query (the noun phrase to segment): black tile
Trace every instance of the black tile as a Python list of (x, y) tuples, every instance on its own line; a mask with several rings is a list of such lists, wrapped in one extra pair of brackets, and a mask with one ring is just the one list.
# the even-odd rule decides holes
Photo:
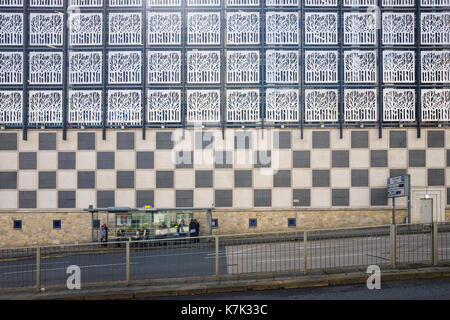
[(213, 186), (213, 171), (211, 170), (196, 170), (195, 173), (195, 187), (198, 188), (212, 188)]
[(39, 150), (56, 150), (56, 133), (39, 133)]
[(95, 132), (78, 132), (78, 137), (77, 135), (78, 141), (78, 150), (95, 150)]
[(312, 175), (313, 183), (313, 187), (329, 187), (330, 185), (330, 171), (328, 170), (313, 170), (313, 177)]
[(443, 148), (445, 144), (445, 140), (444, 131), (442, 130), (432, 130), (428, 131), (428, 140), (427, 138), (429, 148)]
[(58, 152), (58, 169), (75, 169), (76, 167), (76, 153), (74, 152)]
[(133, 150), (134, 148), (134, 132), (117, 132), (117, 142), (116, 140), (118, 150)]
[(274, 138), (273, 144), (275, 149), (290, 149), (291, 147), (291, 132), (287, 131), (275, 131), (273, 135), (273, 140)]
[(170, 132), (156, 132), (156, 149), (163, 149), (161, 150), (168, 149), (173, 149), (174, 143), (172, 139), (172, 133)]
[(450, 167), (450, 150), (447, 150), (447, 155), (446, 153), (447, 157), (447, 167)]
[(213, 145), (214, 137), (212, 132), (196, 132), (195, 135), (195, 149), (212, 149), (213, 147)]
[(97, 207), (100, 208), (105, 208), (113, 206), (115, 206), (115, 192), (112, 190), (106, 190), (104, 191), (97, 191)]
[(233, 201), (232, 190), (215, 190), (215, 201), (214, 206), (217, 207), (232, 207), (233, 203)]
[(115, 153), (113, 152), (97, 152), (97, 169), (114, 169), (115, 167)]
[(255, 151), (254, 154), (254, 168), (270, 168), (271, 166), (271, 152), (270, 150), (268, 151)]
[(270, 207), (272, 204), (271, 194), (271, 190), (270, 189), (258, 190), (260, 189), (255, 189), (254, 192), (254, 206), (257, 207)]
[(293, 151), (293, 167), (296, 168), (310, 168), (310, 151), (308, 150), (306, 151)]
[(35, 170), (37, 166), (37, 153), (35, 152), (20, 152), (19, 155), (19, 169), (24, 170)]
[(332, 153), (332, 167), (335, 168), (348, 168), (349, 166), (349, 151), (347, 150), (333, 150)]
[(366, 187), (369, 185), (368, 180), (368, 170), (366, 169), (352, 169), (351, 172), (351, 186), (354, 187)]
[(95, 187), (95, 171), (78, 171), (77, 176), (77, 187), (80, 189), (94, 189)]
[(426, 165), (426, 151), (424, 150), (409, 150), (409, 167), (425, 167)]
[(0, 189), (16, 189), (17, 187), (17, 172), (13, 171), (15, 172), (0, 172)]
[(188, 208), (193, 207), (193, 190), (176, 190), (176, 207), (183, 207)]
[(156, 187), (159, 188), (173, 188), (174, 184), (174, 175), (173, 171), (156, 171)]
[(237, 131), (235, 132), (234, 141), (234, 148), (237, 149), (251, 149), (252, 147), (252, 136), (251, 132), (245, 131)]
[(407, 144), (407, 136), (406, 131), (390, 131), (390, 148), (406, 148)]
[(387, 167), (388, 165), (388, 159), (387, 150), (371, 150), (371, 167)]
[(387, 192), (387, 188), (372, 188), (371, 191), (371, 206), (384, 206), (388, 204)]
[(444, 186), (445, 184), (445, 169), (428, 169), (428, 186)]
[(39, 189), (56, 189), (56, 171), (40, 171), (39, 174)]
[(232, 151), (216, 151), (215, 154), (215, 168), (232, 168), (233, 166), (233, 156)]
[(76, 192), (74, 191), (58, 191), (58, 208), (75, 208), (76, 206)]
[(252, 171), (250, 170), (235, 170), (234, 173), (234, 184), (236, 188), (241, 187), (252, 187)]
[(447, 205), (450, 205), (450, 188), (447, 188)]
[(136, 193), (136, 200), (137, 208), (142, 208), (146, 206), (149, 206), (154, 207), (154, 191), (152, 190), (137, 190)]
[(349, 189), (332, 189), (332, 206), (348, 206), (349, 204)]
[(117, 171), (116, 177), (117, 181), (117, 188), (134, 188), (134, 171)]
[(273, 176), (273, 187), (291, 187), (291, 171), (289, 170), (279, 170), (275, 172)]
[(0, 150), (4, 151), (11, 150), (17, 150), (17, 133), (0, 133)]
[(368, 142), (369, 140), (368, 135), (368, 131), (352, 131), (351, 134), (351, 148), (368, 148)]
[(137, 152), (137, 157), (136, 155), (137, 163), (136, 168), (139, 169), (153, 169), (154, 167), (154, 152)]
[(330, 146), (330, 136), (329, 131), (313, 131), (312, 134), (312, 147), (315, 148), (329, 148)]
[[(310, 198), (310, 189), (294, 189), (293, 192), (293, 206), (298, 206), (302, 207), (304, 206), (308, 207), (311, 205)], [(298, 202), (296, 201), (297, 199), (298, 201)]]
[(175, 156), (176, 154), (176, 168), (182, 169), (183, 168), (193, 168), (194, 160), (194, 155), (193, 151), (176, 151)]
[(19, 191), (19, 208), (36, 208), (36, 191)]

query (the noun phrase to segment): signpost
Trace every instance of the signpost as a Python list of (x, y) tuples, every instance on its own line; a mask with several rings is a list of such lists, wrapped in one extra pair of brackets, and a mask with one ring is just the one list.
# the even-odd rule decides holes
[(387, 194), (388, 198), (392, 198), (392, 223), (395, 224), (395, 198), (407, 196), (408, 198), (408, 223), (412, 222), (411, 221), (410, 212), (410, 175), (404, 175), (400, 176), (394, 177), (387, 179)]

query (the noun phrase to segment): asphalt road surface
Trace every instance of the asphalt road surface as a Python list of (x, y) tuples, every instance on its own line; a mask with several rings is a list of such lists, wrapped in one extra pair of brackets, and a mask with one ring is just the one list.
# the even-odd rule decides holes
[(243, 292), (222, 293), (203, 295), (177, 296), (172, 297), (156, 298), (154, 300), (162, 299), (165, 300), (182, 300), (186, 299), (193, 300), (295, 300), (450, 300), (450, 278), (442, 278), (438, 279), (409, 280), (382, 282), (379, 290), (369, 290), (365, 284), (350, 285), (330, 287), (308, 288)]
[[(242, 241), (242, 239), (231, 240), (219, 247), (219, 274), (236, 274), (262, 272), (302, 271), (305, 265), (304, 243), (301, 239), (269, 238)], [(132, 247), (130, 254), (130, 268), (131, 280), (215, 275), (215, 251), (214, 242), (207, 243), (138, 248)], [(100, 246), (87, 253), (76, 253), (58, 252), (49, 254), (42, 252), (41, 269), (41, 286), (46, 287), (57, 285), (64, 286), (70, 274), (66, 273), (67, 267), (73, 265), (80, 266), (82, 283), (120, 281), (126, 280), (126, 258), (125, 249), (112, 246), (106, 250)], [(382, 234), (375, 236), (364, 236), (348, 238), (320, 239), (307, 240), (307, 254), (306, 258), (308, 270), (316, 269), (354, 267), (364, 267), (374, 264), (382, 266), (390, 264), (390, 237)], [(34, 286), (36, 275), (36, 259), (23, 257), (19, 259), (0, 260), (0, 288)], [(430, 263), (432, 250), (430, 233), (401, 235), (397, 239), (397, 262), (402, 263)], [(439, 233), (439, 251), (440, 259), (450, 260), (450, 232)]]

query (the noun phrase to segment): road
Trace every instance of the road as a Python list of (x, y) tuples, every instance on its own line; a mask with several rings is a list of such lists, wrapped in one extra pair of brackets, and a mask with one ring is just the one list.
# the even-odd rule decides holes
[[(229, 240), (221, 245), (218, 252), (220, 274), (235, 274), (263, 272), (303, 271), (305, 265), (304, 242), (298, 238), (275, 237), (271, 239), (241, 239)], [(155, 247), (131, 248), (130, 253), (130, 280), (202, 276), (211, 276), (215, 274), (215, 251), (214, 242), (209, 243), (169, 245)], [(306, 262), (308, 270), (329, 268), (366, 267), (371, 264), (390, 265), (390, 237), (381, 234), (376, 236), (369, 236), (308, 239), (306, 247), (307, 251)], [(119, 281), (126, 281), (126, 259), (125, 248), (104, 248), (98, 246), (87, 253), (67, 254), (42, 252), (41, 271), (41, 283), (43, 287), (55, 285), (64, 286), (69, 276), (66, 272), (68, 266), (75, 265), (80, 267), (82, 283)], [(35, 286), (36, 276), (36, 263), (34, 258), (18, 259), (0, 261), (0, 288)], [(432, 250), (430, 233), (400, 235), (397, 239), (397, 263), (430, 263)], [(450, 232), (439, 233), (439, 251), (440, 259), (450, 260)]]
[(154, 298), (154, 300), (162, 299), (167, 300), (182, 300), (186, 299), (193, 300), (281, 300), (285, 301), (288, 300), (401, 300), (450, 300), (450, 278), (441, 278), (439, 279), (409, 280), (382, 282), (380, 290), (368, 290), (365, 284), (350, 285), (330, 287), (308, 288), (276, 290), (222, 293), (203, 295), (178, 296), (159, 298)]

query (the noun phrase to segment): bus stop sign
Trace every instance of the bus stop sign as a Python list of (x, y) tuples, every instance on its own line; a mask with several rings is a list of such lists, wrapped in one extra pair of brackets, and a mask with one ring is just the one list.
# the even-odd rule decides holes
[(388, 185), (387, 191), (388, 193), (388, 198), (393, 198), (398, 197), (409, 196), (410, 186), (409, 175), (401, 175), (403, 176), (399, 176), (387, 179)]

